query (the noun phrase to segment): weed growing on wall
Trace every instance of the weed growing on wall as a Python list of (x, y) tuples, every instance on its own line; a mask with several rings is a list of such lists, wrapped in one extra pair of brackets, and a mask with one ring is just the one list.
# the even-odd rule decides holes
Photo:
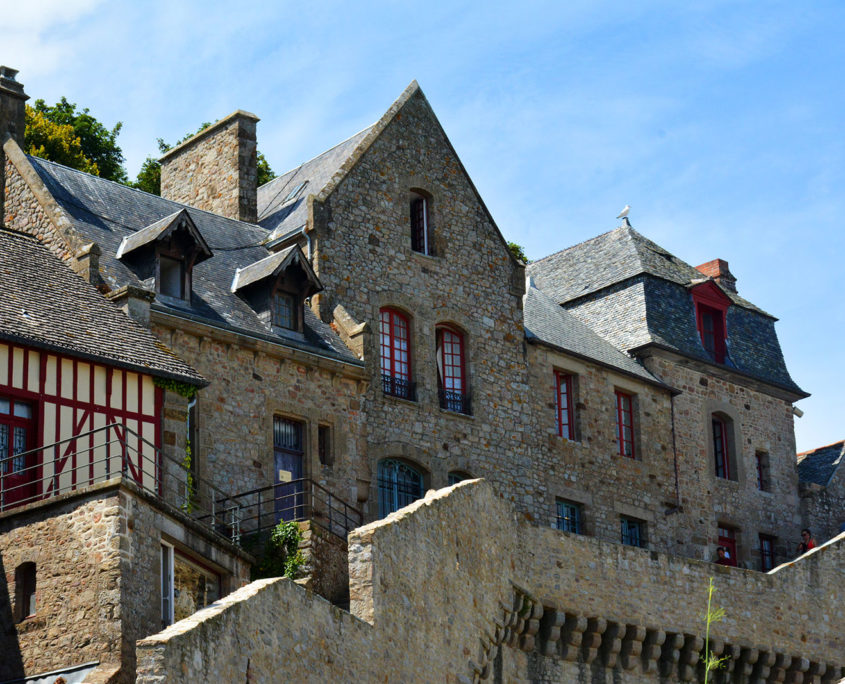
[(700, 657), (704, 665), (705, 673), (704, 684), (708, 684), (710, 673), (720, 669), (729, 656), (722, 657), (718, 657), (710, 651), (709, 644), (709, 636), (711, 624), (719, 622), (724, 618), (725, 612), (724, 608), (712, 606), (712, 601), (715, 590), (713, 577), (709, 577), (707, 609), (705, 617), (706, 626), (705, 645), (704, 654)]

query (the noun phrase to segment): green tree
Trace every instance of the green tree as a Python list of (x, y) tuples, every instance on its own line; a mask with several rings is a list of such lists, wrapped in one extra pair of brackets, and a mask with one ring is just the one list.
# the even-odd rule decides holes
[[(135, 182), (130, 184), (134, 187), (156, 195), (161, 195), (161, 166), (156, 157), (148, 156), (142, 165)], [(260, 186), (276, 177), (264, 155), (259, 151), (257, 155), (257, 181)], [(157, 138), (157, 144), (161, 155), (189, 139), (210, 126), (211, 122), (204, 122), (196, 132), (187, 134), (177, 141), (174, 145), (170, 145), (161, 138)]]
[(97, 164), (85, 154), (80, 138), (76, 134), (73, 127), (68, 124), (58, 124), (48, 118), (42, 113), (27, 105), (25, 112), (26, 121), (25, 147), (28, 154), (46, 159), (89, 173), (96, 175), (100, 174)]
[[(125, 183), (128, 179), (123, 165), (124, 157), (121, 149), (116, 142), (123, 124), (119, 122), (110, 130), (90, 114), (88, 107), (79, 111), (76, 104), (68, 102), (64, 96), (55, 105), (47, 105), (43, 99), (36, 100), (31, 108), (33, 124), (43, 120), (51, 122), (60, 128), (50, 129), (44, 125), (35, 126), (31, 134), (29, 116), (27, 122), (27, 131), (25, 136), (27, 152), (115, 181)], [(78, 156), (56, 158), (50, 155), (62, 155), (65, 145), (48, 137), (50, 133), (66, 136), (69, 126), (78, 142), (78, 147), (87, 162), (80, 166)], [(44, 154), (38, 154), (35, 150), (40, 150)]]

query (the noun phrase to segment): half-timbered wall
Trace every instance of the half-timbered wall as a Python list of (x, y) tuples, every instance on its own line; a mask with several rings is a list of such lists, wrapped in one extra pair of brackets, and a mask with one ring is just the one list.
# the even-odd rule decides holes
[(41, 451), (30, 454), (26, 461), (28, 488), (22, 497), (20, 488), (12, 499), (27, 500), (70, 490), (119, 475), (125, 469), (125, 474), (146, 489), (157, 490), (160, 464), (156, 452), (160, 445), (160, 417), (163, 391), (155, 386), (151, 376), (58, 354), (0, 342), (0, 397), (29, 404), (34, 441), (30, 439), (29, 448), (44, 447)]

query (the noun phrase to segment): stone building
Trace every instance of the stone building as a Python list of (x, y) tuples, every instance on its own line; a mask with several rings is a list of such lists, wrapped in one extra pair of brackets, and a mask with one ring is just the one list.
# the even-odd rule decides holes
[(845, 455), (845, 440), (797, 455), (802, 528), (809, 528), (817, 541), (823, 541), (845, 531), (845, 469), (841, 468)]
[[(806, 396), (787, 373), (771, 316), (741, 297), (726, 262), (719, 259), (694, 268), (640, 235), (628, 224), (526, 266), (512, 255), (420, 88), (413, 82), (377, 123), (259, 188), (256, 183), (256, 116), (239, 109), (164, 155), (161, 198), (23, 154), (15, 122), (3, 146), (5, 222), (9, 229), (33, 236), (209, 381), (189, 402), (168, 391), (163, 412), (186, 425), (164, 433), (162, 449), (190, 453), (190, 477), (197, 482), (191, 505), (230, 514), (228, 536), (237, 542), (284, 519), (299, 519), (309, 535), (307, 586), (371, 624), (377, 614), (401, 622), (401, 601), (375, 579), (398, 580), (415, 615), (433, 593), (456, 594), (458, 612), (490, 601), (507, 611), (457, 617), (484, 646), (465, 646), (466, 672), (444, 677), (456, 681), (494, 674), (501, 679), (567, 681), (589, 670), (597, 682), (633, 670), (624, 681), (698, 677), (699, 629), (678, 612), (662, 627), (657, 616), (670, 590), (684, 592), (706, 576), (717, 545), (729, 548), (731, 600), (760, 591), (750, 617), (737, 620), (719, 644), (754, 682), (838, 673), (835, 633), (844, 618), (833, 611), (823, 627), (806, 620), (807, 654), (791, 636), (773, 644), (766, 634), (784, 615), (758, 605), (795, 589), (809, 564), (772, 579), (762, 573), (792, 558), (794, 533), (813, 513), (800, 503), (793, 428), (793, 403)], [(278, 587), (244, 590), (216, 612), (229, 628), (257, 629), (252, 619), (279, 609), (321, 644), (327, 637), (326, 607)], [(145, 682), (185, 669), (185, 657), (211, 662), (216, 643), (194, 644), (206, 623), (199, 617), (146, 643)], [(370, 678), (376, 667), (392, 668), (388, 656), (367, 666), (357, 654), (331, 648), (313, 653), (337, 664), (337, 672), (301, 661), (290, 676)], [(427, 505), (392, 515), (433, 491), (475, 477), (490, 483), (454, 488), (462, 494), (429, 521)], [(629, 568), (645, 576), (640, 602), (625, 601), (609, 586)], [(449, 617), (446, 600), (427, 625), (412, 619), (390, 638), (404, 648), (407, 629), (437, 631)], [(819, 560), (809, 561), (828, 586), (841, 571), (839, 542)], [(23, 90), (6, 69), (0, 111), (16, 117)], [(354, 648), (374, 649), (379, 636), (339, 616)], [(374, 557), (367, 532), (396, 540), (395, 555)], [(519, 656), (504, 649), (509, 644), (532, 654), (538, 629), (544, 634), (542, 655)], [(238, 653), (227, 661), (241, 677), (251, 672)], [(227, 638), (216, 621), (209, 631), (229, 653)], [(441, 572), (434, 560), (454, 557), (455, 573)], [(429, 554), (418, 572), (400, 565)], [(119, 677), (135, 674), (131, 653)], [(512, 521), (495, 531), (486, 516)], [(266, 638), (285, 643), (286, 627)], [(822, 605), (819, 591), (811, 589), (806, 600)], [(434, 669), (458, 667), (446, 656)], [(501, 545), (503, 570), (491, 560)], [(251, 557), (216, 540), (239, 559)], [(197, 678), (221, 676), (201, 667)], [(352, 529), (387, 517), (385, 524)]]

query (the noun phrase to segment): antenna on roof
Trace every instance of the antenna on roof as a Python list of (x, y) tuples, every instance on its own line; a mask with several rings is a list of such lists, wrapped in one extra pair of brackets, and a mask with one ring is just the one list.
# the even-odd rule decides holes
[(628, 215), (630, 210), (630, 205), (626, 204), (625, 206), (616, 218), (619, 219), (623, 219), (623, 225), (628, 227), (632, 227), (628, 219)]

